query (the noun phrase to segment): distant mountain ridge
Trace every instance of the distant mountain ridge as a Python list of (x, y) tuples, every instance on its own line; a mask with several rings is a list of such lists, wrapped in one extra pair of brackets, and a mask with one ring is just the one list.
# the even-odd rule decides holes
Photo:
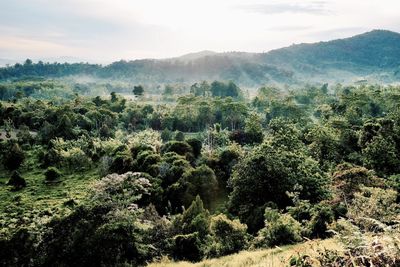
[[(207, 50), (202, 50), (204, 51), (190, 53), (174, 58), (172, 58), (180, 61), (190, 61), (198, 59), (204, 57), (209, 56), (213, 56), (219, 53), (213, 51)], [(165, 60), (171, 60), (171, 58), (168, 58)]]
[(348, 38), (310, 44), (300, 44), (271, 51), (265, 55), (265, 61), (275, 64), (282, 62), (289, 62), (293, 65), (307, 64), (323, 68), (337, 67), (346, 68), (352, 65), (363, 67), (369, 67), (381, 69), (388, 69), (400, 66), (400, 34), (395, 32), (380, 30), (373, 30), (373, 31), (358, 35)]
[[(353, 82), (361, 80), (390, 83), (400, 81), (400, 34), (395, 32), (383, 30), (375, 30), (347, 38), (324, 42), (305, 44), (298, 44), (262, 53), (231, 52), (219, 53), (207, 50), (196, 53), (187, 54), (180, 57), (165, 59), (148, 59), (128, 61), (118, 61), (106, 66), (82, 63), (69, 65), (61, 64), (62, 71), (47, 67), (51, 70), (47, 75), (45, 71), (38, 73), (33, 72), (26, 74), (47, 76), (80, 75), (80, 74), (93, 75), (104, 78), (129, 79), (139, 83), (149, 83), (194, 82), (202, 80), (232, 80), (240, 85), (249, 86), (259, 86), (265, 84), (301, 84), (313, 82)], [(2, 68), (0, 72), (0, 78), (5, 79), (18, 76), (12, 68)]]

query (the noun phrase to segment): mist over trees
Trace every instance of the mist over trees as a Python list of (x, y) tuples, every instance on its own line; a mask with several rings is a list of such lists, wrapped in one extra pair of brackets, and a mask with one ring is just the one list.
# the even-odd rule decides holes
[[(399, 61), (400, 53), (398, 46), (400, 39), (400, 34), (395, 32), (380, 30), (376, 30), (348, 38), (311, 44), (298, 44), (264, 53), (229, 52), (225, 53), (198, 53), (199, 55), (188, 58), (184, 56), (176, 58), (159, 60), (150, 59), (127, 61), (121, 60), (105, 66), (87, 63), (45, 63), (40, 61), (34, 64), (29, 58), (24, 62), (0, 69), (0, 80), (7, 80), (31, 78), (57, 78), (75, 76), (87, 76), (98, 79), (109, 79), (128, 80), (136, 84), (169, 83), (185, 82), (191, 84), (203, 80), (210, 82), (217, 80), (232, 81), (239, 86), (258, 87), (266, 84), (293, 85), (303, 85), (311, 82), (316, 83), (323, 81), (333, 83), (367, 82), (372, 83), (390, 83), (399, 81), (400, 77)], [(217, 90), (216, 94), (224, 94)]]
[[(350, 38), (314, 44), (301, 44), (260, 54), (242, 53), (207, 53), (163, 60), (118, 61), (106, 66), (87, 63), (64, 64), (27, 61), (0, 69), (0, 252), (0, 266), (141, 266), (179, 261), (198, 262), (244, 251), (275, 248), (264, 255), (284, 252), (290, 256), (284, 264), (299, 266), (366, 266), (390, 266), (398, 266), (400, 166), (400, 87), (395, 83), (399, 77), (399, 34), (387, 31), (374, 31)], [(303, 242), (310, 248), (314, 242), (329, 242), (334, 247), (303, 254), (295, 247), (281, 247)]]

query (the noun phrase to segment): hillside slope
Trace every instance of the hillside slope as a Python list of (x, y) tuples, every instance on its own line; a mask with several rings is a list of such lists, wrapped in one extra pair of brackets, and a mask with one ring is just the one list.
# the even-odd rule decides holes
[(400, 81), (400, 34), (395, 32), (380, 30), (376, 30), (348, 38), (310, 44), (298, 44), (264, 53), (253, 53), (237, 52), (217, 53), (209, 51), (188, 54), (181, 57), (166, 59), (150, 59), (127, 61), (122, 60), (106, 66), (80, 63), (76, 64), (20, 64), (7, 68), (0, 68), (0, 80), (18, 78), (28, 76), (60, 77), (74, 75), (90, 75), (107, 79), (125, 79), (138, 83), (167, 83), (182, 82), (191, 83), (203, 80), (231, 80), (242, 86), (251, 86), (256, 87), (267, 83), (292, 84), (302, 84), (310, 82), (353, 82), (366, 79), (371, 82), (381, 82), (390, 83)]
[(271, 51), (264, 55), (264, 61), (271, 64), (295, 70), (297, 74), (311, 74), (318, 75), (329, 74), (329, 71), (339, 70), (344, 71), (358, 75), (369, 75), (375, 73), (385, 72), (386, 71), (394, 75), (399, 70), (400, 62), (400, 34), (393, 32), (381, 30), (375, 30), (349, 38), (311, 44), (301, 44)]
[(286, 246), (278, 248), (252, 251), (243, 251), (239, 253), (215, 259), (204, 260), (204, 261), (198, 263), (182, 262), (175, 262), (165, 259), (158, 263), (149, 264), (148, 267), (204, 267), (241, 267), (245, 266), (252, 267), (273, 267), (288, 266), (289, 261), (292, 256), (305, 255), (305, 254), (313, 257), (317, 255), (319, 250), (323, 250), (327, 249), (332, 250), (340, 250), (342, 249), (335, 239), (328, 239), (324, 240), (316, 240), (308, 241), (304, 243), (290, 246)]

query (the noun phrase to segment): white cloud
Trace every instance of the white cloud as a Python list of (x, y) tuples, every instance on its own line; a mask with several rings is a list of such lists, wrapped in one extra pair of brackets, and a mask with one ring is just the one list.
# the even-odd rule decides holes
[(122, 58), (129, 59), (155, 57), (168, 57), (199, 50), (230, 51), (265, 51), (294, 43), (318, 41), (344, 37), (378, 28), (400, 31), (399, 16), (400, 2), (396, 0), (312, 0), (294, 1), (284, 0), (276, 1), (254, 0), (113, 0), (14, 0), (0, 2), (0, 57), (22, 59), (28, 57), (70, 56), (108, 62)]
[(246, 11), (267, 14), (295, 13), (318, 14), (322, 15), (330, 12), (326, 7), (326, 1), (303, 1), (299, 2), (293, 1), (271, 1), (266, 4), (251, 4), (241, 5), (236, 8), (242, 9)]

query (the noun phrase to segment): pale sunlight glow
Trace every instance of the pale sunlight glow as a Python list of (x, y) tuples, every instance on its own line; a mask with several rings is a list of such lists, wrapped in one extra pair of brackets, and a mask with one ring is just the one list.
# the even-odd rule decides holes
[(182, 54), (204, 50), (212, 50), (218, 52), (233, 51), (261, 52), (295, 43), (323, 41), (350, 36), (375, 29), (383, 29), (400, 31), (400, 2), (396, 0), (309, 0), (297, 1), (251, 0), (247, 1), (231, 0), (110, 0), (22, 0), (6, 1), (2, 0), (0, 4), (0, 59), (21, 60), (27, 58), (57, 60), (57, 57), (73, 57), (77, 60), (88, 60), (93, 62), (108, 63), (120, 59), (161, 58), (178, 56)]

